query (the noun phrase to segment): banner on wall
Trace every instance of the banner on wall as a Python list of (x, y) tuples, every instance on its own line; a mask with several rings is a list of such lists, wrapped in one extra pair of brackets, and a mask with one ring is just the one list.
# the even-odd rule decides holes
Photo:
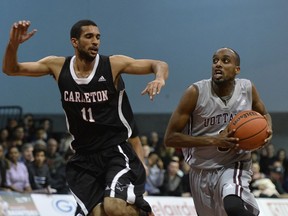
[(37, 208), (41, 214), (41, 216), (69, 216), (74, 215), (76, 208), (76, 203), (74, 197), (71, 195), (50, 195), (36, 194), (32, 194), (31, 197), (32, 197)]
[(35, 205), (33, 200), (30, 194), (9, 193), (4, 193), (0, 192), (0, 215), (3, 216), (40, 216), (40, 214), (36, 206)]
[(145, 199), (151, 206), (154, 212), (155, 216), (197, 216), (197, 215), (193, 201), (194, 200), (190, 197), (162, 197), (149, 196), (145, 197)]
[[(62, 195), (28, 194), (6, 193), (0, 193), (0, 216), (73, 216), (76, 209), (76, 203), (72, 195)], [(197, 216), (192, 197), (162, 197), (146, 196), (145, 198), (150, 204), (154, 212), (155, 216)], [(288, 216), (288, 199), (274, 198), (275, 199), (259, 198), (256, 199), (260, 209), (260, 216)]]
[[(145, 198), (150, 204), (153, 210), (154, 210), (155, 216), (197, 216), (194, 204), (192, 198), (186, 197), (188, 198), (180, 197), (153, 197), (150, 196)], [(259, 206), (260, 212), (259, 216), (288, 216), (288, 199), (274, 198), (275, 199), (261, 198), (257, 198), (256, 200)]]
[(288, 200), (286, 199), (277, 198), (271, 199), (262, 199), (260, 198), (256, 200), (258, 204), (260, 209), (260, 213), (259, 216), (288, 216)]

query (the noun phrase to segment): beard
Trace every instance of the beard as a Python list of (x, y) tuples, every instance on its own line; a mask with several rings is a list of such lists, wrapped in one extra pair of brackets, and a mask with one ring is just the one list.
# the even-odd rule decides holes
[(97, 56), (91, 56), (89, 53), (82, 50), (78, 50), (80, 58), (86, 60), (84, 61), (93, 62), (96, 57)]
[(226, 82), (225, 81), (225, 80), (221, 78), (222, 79), (212, 78), (212, 80), (216, 85), (220, 85)]

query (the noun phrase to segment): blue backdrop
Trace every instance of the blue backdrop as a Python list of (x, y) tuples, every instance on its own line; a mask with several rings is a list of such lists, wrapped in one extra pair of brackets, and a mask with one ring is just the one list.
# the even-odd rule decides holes
[[(125, 75), (126, 87), (135, 113), (169, 113), (173, 111), (185, 89), (192, 83), (200, 79), (209, 78), (211, 73), (211, 60), (213, 52), (217, 49), (224, 46), (231, 47), (238, 51), (241, 57), (241, 72), (239, 76), (251, 79), (255, 84), (262, 98), (270, 112), (288, 112), (288, 102), (287, 98), (288, 90), (287, 82), (288, 76), (288, 0), (282, 0), (175, 0), (107, 0), (103, 1), (91, 0), (1, 0), (0, 5), (0, 51), (0, 58), (2, 59), (9, 35), (10, 28), (13, 22), (23, 19), (30, 20), (32, 24), (31, 29), (35, 27), (38, 31), (35, 36), (21, 46), (19, 50), (19, 61), (34, 61), (49, 55), (72, 55), (73, 51), (69, 38), (70, 27), (79, 19), (92, 19), (99, 25), (102, 36), (100, 53), (105, 55), (116, 54), (122, 54), (137, 58), (149, 58), (165, 60), (170, 64), (170, 76), (164, 89), (154, 102), (150, 102), (147, 96), (141, 96), (142, 90), (154, 76), (133, 76)], [(31, 78), (21, 77), (9, 77), (0, 73), (0, 105), (19, 105), (24, 108), (24, 112), (41, 113), (62, 113), (57, 85), (52, 77)]]

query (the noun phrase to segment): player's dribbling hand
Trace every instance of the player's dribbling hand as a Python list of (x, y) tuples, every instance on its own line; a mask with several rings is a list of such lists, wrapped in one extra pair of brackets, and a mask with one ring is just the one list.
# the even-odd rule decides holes
[(10, 32), (10, 43), (13, 43), (14, 45), (18, 45), (24, 42), (30, 38), (35, 34), (37, 30), (35, 29), (34, 29), (30, 32), (28, 32), (28, 29), (31, 23), (30, 22), (30, 21), (23, 20), (15, 23), (13, 25)]
[(165, 81), (164, 80), (156, 79), (148, 83), (146, 87), (141, 93), (142, 95), (147, 94), (149, 95), (151, 101), (152, 100), (153, 100), (157, 93), (158, 94), (159, 94), (161, 90), (161, 88), (165, 85)]

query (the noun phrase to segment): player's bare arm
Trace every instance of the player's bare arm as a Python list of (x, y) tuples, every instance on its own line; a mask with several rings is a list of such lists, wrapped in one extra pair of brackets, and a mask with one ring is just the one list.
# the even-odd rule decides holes
[(147, 176), (148, 174), (148, 169), (145, 163), (144, 158), (144, 153), (141, 141), (139, 137), (140, 136), (135, 136), (137, 137), (130, 137), (128, 140), (128, 141), (132, 146), (137, 155), (141, 161), (145, 169), (146, 173)]
[(65, 59), (62, 57), (50, 56), (42, 59), (36, 62), (18, 62), (17, 54), (18, 50), (20, 44), (26, 41), (32, 37), (36, 33), (35, 29), (28, 33), (28, 29), (31, 23), (28, 21), (23, 20), (13, 24), (10, 31), (10, 38), (6, 50), (4, 54), (2, 68), (3, 72), (11, 76), (29, 76), (36, 77), (51, 74), (57, 79), (59, 75), (60, 71)]
[(155, 79), (147, 84), (146, 88), (142, 91), (142, 95), (147, 94), (149, 95), (152, 101), (155, 95), (160, 93), (161, 89), (165, 84), (165, 81), (168, 77), (169, 70), (168, 67), (167, 63), (166, 63), (162, 61), (146, 59), (139, 59), (137, 60), (127, 56), (120, 55), (116, 55), (110, 57), (111, 64), (113, 76), (115, 81), (116, 81), (119, 74), (124, 73), (129, 74), (142, 75), (152, 73), (156, 74), (155, 75)]
[(3, 63), (3, 72), (11, 76), (24, 76), (37, 77), (47, 75), (53, 75), (57, 81), (62, 67), (64, 63), (65, 59), (64, 57), (48, 56), (36, 62), (21, 62), (23, 63), (18, 62), (14, 65), (13, 70), (10, 66), (10, 68), (6, 68)]
[(189, 86), (191, 87), (187, 88), (180, 100), (180, 101), (176, 109), (172, 114), (167, 126), (164, 138), (164, 142), (167, 147), (189, 147), (190, 143), (191, 137), (182, 133), (183, 130), (185, 126), (189, 120), (191, 113), (193, 112), (197, 102), (198, 94), (198, 90), (193, 86)]
[(194, 86), (190, 86), (185, 92), (180, 101), (178, 106), (172, 115), (168, 124), (164, 138), (164, 142), (166, 146), (171, 147), (189, 147), (212, 146), (216, 146), (228, 148), (233, 148), (239, 139), (231, 137), (231, 132), (223, 133), (216, 136), (192, 136), (181, 133), (188, 122), (191, 115), (195, 109), (199, 93), (198, 94), (198, 89)]
[(253, 84), (252, 87), (252, 99), (253, 97), (252, 104), (252, 108), (253, 110), (258, 112), (263, 115), (266, 119), (268, 123), (269, 131), (268, 129), (267, 133), (270, 134), (268, 138), (264, 141), (267, 143), (271, 141), (273, 132), (272, 127), (272, 119), (270, 115), (267, 111), (263, 102), (260, 97), (256, 88)]

